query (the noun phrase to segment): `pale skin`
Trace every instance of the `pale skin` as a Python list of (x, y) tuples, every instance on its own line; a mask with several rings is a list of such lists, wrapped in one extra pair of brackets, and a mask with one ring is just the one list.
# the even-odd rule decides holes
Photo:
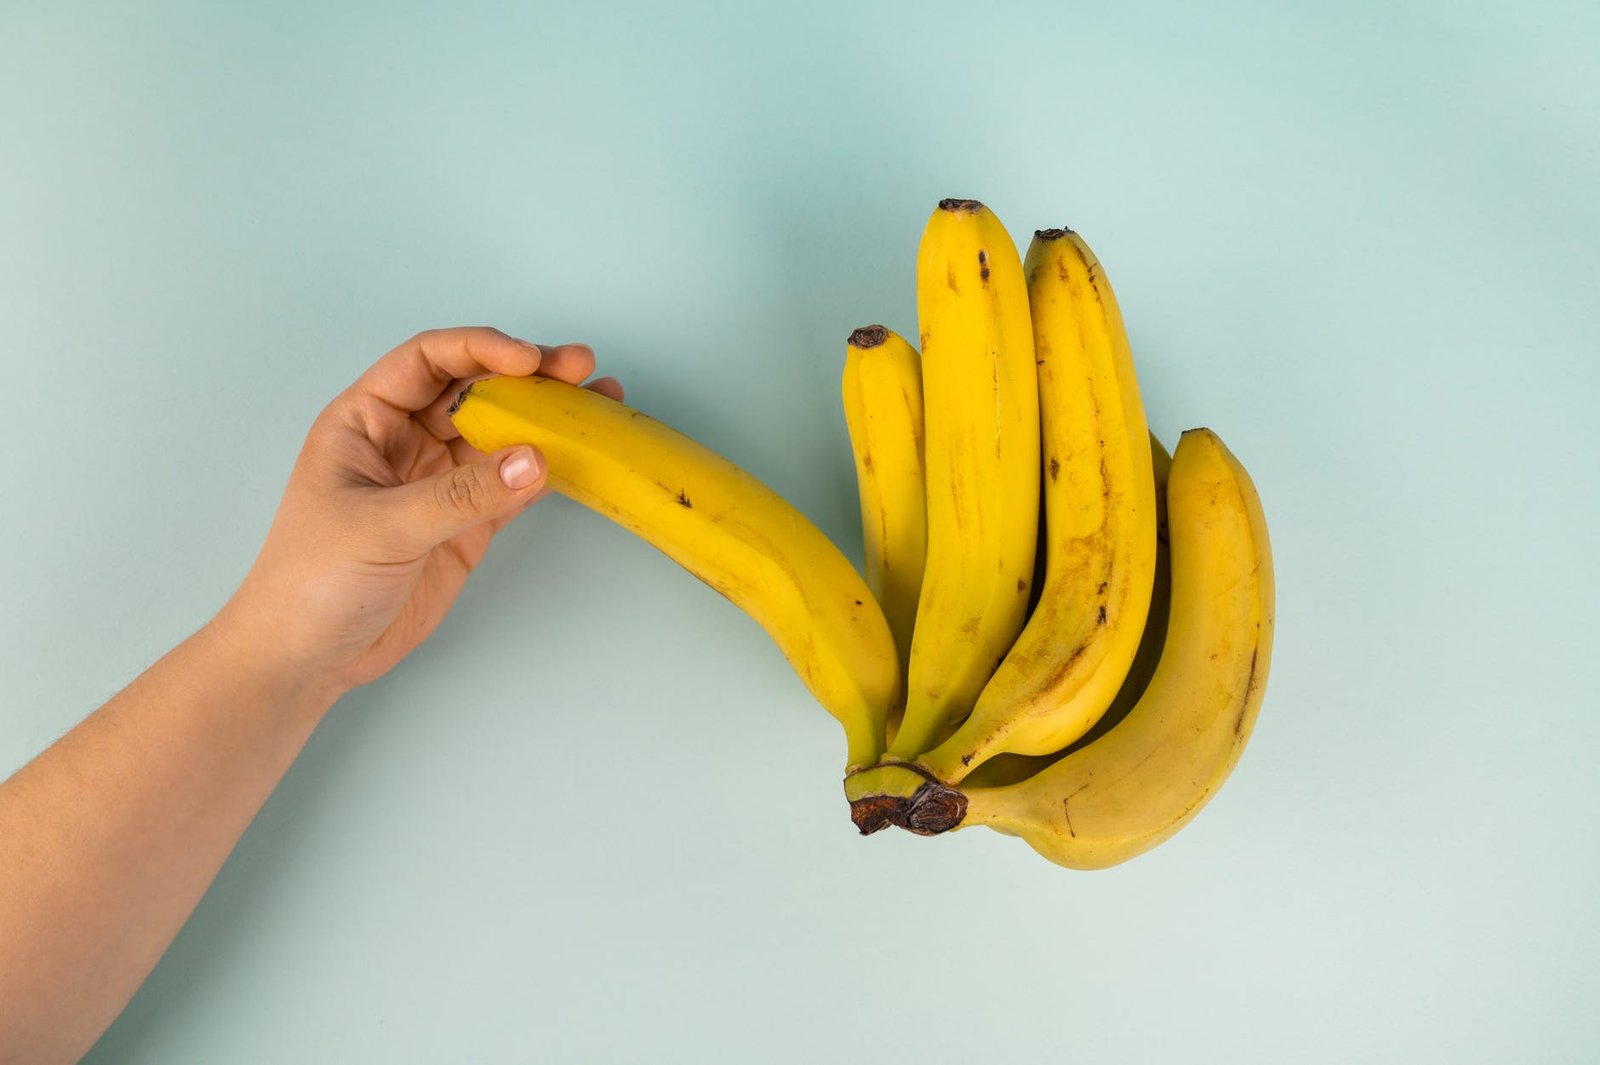
[[(539, 374), (581, 384), (594, 372), (594, 355), (585, 344), (535, 345), (484, 327), (421, 333), (384, 356), (320, 413), (308, 435), (264, 544), (242, 584), (215, 617), (0, 786), (0, 1064), (70, 1062), (82, 1056), (123, 1009), (200, 900), (235, 844), (323, 716), (344, 692), (382, 676), (434, 631), (498, 531), (545, 491), (544, 457), (526, 446), (482, 456), (454, 434), (446, 408), (467, 381), (490, 374)], [(621, 385), (601, 377), (586, 386), (620, 401)]]

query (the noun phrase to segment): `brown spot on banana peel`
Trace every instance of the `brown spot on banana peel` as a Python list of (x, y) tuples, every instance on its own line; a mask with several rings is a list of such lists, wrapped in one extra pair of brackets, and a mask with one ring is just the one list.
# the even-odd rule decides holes
[(677, 496), (677, 501), (679, 505), (687, 509), (692, 509), (693, 505), (685, 490), (680, 490)]
[(1069, 836), (1076, 838), (1075, 830), (1071, 821), (1069, 804), (1074, 797), (1088, 787), (1090, 782), (1086, 782), (1062, 800), (1062, 809), (1065, 822), (1069, 832)]
[(1041, 686), (1039, 690), (1052, 690), (1060, 683), (1061, 679), (1073, 669), (1077, 661), (1085, 655), (1093, 642), (1092, 636), (1088, 641), (1080, 645), (1067, 657)]
[(1060, 467), (1060, 460), (1055, 456), (1051, 456), (1048, 465), (1049, 476), (1051, 481), (1055, 482), (1058, 478)]
[(1259, 645), (1252, 653), (1250, 669), (1240, 707), (1233, 726), (1233, 731), (1236, 738), (1241, 737), (1244, 722), (1255, 689), (1259, 654)]
[(980, 279), (986, 283), (990, 276), (990, 269), (988, 263), (988, 258), (985, 250), (979, 249), (977, 255), (980, 268)]
[(950, 290), (959, 296), (960, 288), (957, 279), (954, 265), (952, 264), (947, 267), (947, 285)]

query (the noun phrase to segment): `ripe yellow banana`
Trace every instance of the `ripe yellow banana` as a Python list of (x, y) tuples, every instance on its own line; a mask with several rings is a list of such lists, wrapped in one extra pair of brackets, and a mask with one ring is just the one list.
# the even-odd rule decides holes
[(909, 662), (905, 715), (889, 754), (907, 761), (926, 751), (964, 717), (1023, 625), (1036, 550), (1040, 467), (1037, 383), (1025, 280), (1016, 247), (996, 216), (977, 201), (946, 199), (931, 214), (920, 243), (916, 270), (926, 432), (927, 556)]
[(1077, 234), (1061, 228), (1037, 232), (1025, 261), (1036, 360), (1044, 468), (1045, 537), (1048, 544), (1044, 590), (1030, 619), (956, 734), (915, 761), (945, 784), (959, 783), (971, 769), (995, 754), (1046, 755), (1063, 749), (1086, 733), (1109, 707), (1127, 675), (1145, 627), (1156, 563), (1156, 503), (1149, 436), (1128, 342), (1113, 291), (1094, 254)]
[(535, 445), (547, 456), (551, 487), (641, 536), (747, 612), (770, 634), (813, 695), (844, 727), (848, 744), (847, 771), (874, 763), (882, 753), (886, 713), (899, 694), (899, 671), (893, 638), (879, 605), (851, 564), (815, 526), (776, 493), (735, 464), (647, 415), (592, 391), (543, 377), (497, 378), (472, 383), (452, 409), (453, 422), (469, 445), (488, 453), (520, 442)]
[(879, 324), (856, 329), (849, 337), (841, 386), (845, 416), (854, 455), (862, 523), (866, 581), (881, 605), (895, 639), (902, 671), (908, 661), (926, 555), (927, 527), (923, 457), (923, 403), (920, 356), (901, 336)]
[(1149, 439), (1152, 455), (1156, 508), (1156, 561), (1150, 608), (1132, 665), (1110, 706), (1090, 730), (1062, 751), (1046, 755), (996, 754), (973, 768), (962, 780), (962, 788), (996, 787), (1019, 782), (1103, 736), (1125, 717), (1142, 696), (1156, 670), (1165, 639), (1171, 601), (1171, 572), (1166, 519), (1166, 495), (1171, 456), (1152, 432)]
[[(1173, 458), (1168, 491), (1173, 597), (1166, 639), (1156, 671), (1142, 697), (1122, 721), (1103, 736), (1021, 782), (998, 788), (964, 788), (965, 810), (958, 827), (982, 824), (1020, 837), (1051, 861), (1077, 869), (1103, 868), (1127, 860), (1163, 842), (1193, 818), (1231, 773), (1251, 733), (1265, 688), (1273, 635), (1274, 587), (1268, 535), (1258, 495), (1248, 474), (1213, 432), (1201, 429), (1184, 433)], [(944, 818), (959, 804), (952, 793), (921, 805)], [(909, 827), (933, 832), (940, 824), (919, 822), (913, 797)]]

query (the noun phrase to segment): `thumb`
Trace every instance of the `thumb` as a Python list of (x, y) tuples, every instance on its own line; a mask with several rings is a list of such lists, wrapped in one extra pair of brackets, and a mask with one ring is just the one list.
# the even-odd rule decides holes
[(428, 549), (530, 502), (546, 482), (547, 466), (541, 453), (531, 446), (521, 445), (499, 451), (474, 463), (456, 466), (432, 477), (404, 486), (399, 517), (402, 535), (419, 551)]

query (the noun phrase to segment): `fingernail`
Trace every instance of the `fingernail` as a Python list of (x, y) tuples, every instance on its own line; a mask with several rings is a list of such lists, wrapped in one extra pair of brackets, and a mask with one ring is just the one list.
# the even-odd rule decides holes
[(504, 485), (513, 490), (519, 490), (529, 487), (537, 481), (541, 472), (541, 463), (532, 448), (523, 447), (514, 451), (503, 460), (500, 466), (500, 475)]

